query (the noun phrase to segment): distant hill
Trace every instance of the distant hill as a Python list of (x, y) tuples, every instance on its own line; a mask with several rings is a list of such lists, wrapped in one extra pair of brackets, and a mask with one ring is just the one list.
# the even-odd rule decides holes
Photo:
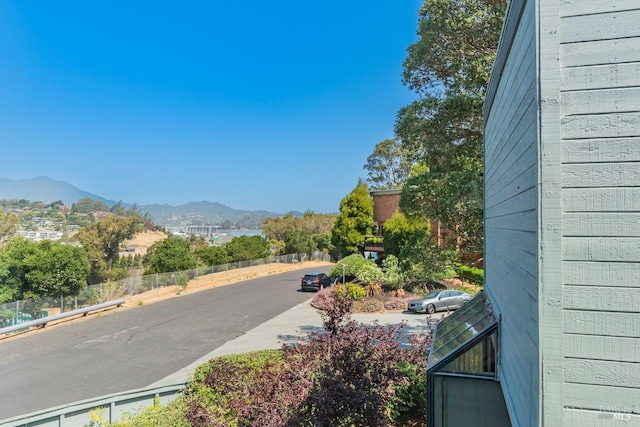
[(188, 225), (221, 225), (225, 227), (229, 227), (233, 225), (256, 229), (260, 227), (264, 218), (281, 216), (281, 214), (261, 210), (255, 211), (237, 210), (216, 202), (200, 201), (202, 202), (193, 202), (178, 206), (174, 206), (165, 204), (156, 204), (139, 206), (140, 211), (147, 213), (153, 218), (155, 223), (169, 227), (176, 227)]
[(66, 205), (70, 205), (83, 198), (89, 198), (103, 202), (108, 206), (113, 206), (116, 202), (82, 190), (64, 181), (55, 180), (48, 177), (38, 177), (30, 179), (20, 179), (16, 180), (3, 178), (0, 178), (0, 199), (24, 199), (33, 202), (37, 201), (45, 203), (50, 203), (60, 200)]
[[(281, 214), (259, 210), (255, 211), (237, 210), (219, 203), (204, 201), (201, 202), (193, 202), (178, 206), (162, 204), (139, 205), (138, 208), (141, 212), (150, 214), (156, 225), (167, 227), (177, 227), (189, 225), (219, 225), (227, 227), (238, 227), (259, 229), (264, 218), (281, 216)], [(0, 199), (23, 199), (33, 202), (37, 201), (45, 203), (50, 203), (60, 200), (66, 205), (70, 205), (83, 198), (89, 198), (103, 202), (109, 207), (113, 206), (116, 202), (82, 190), (64, 181), (55, 180), (48, 177), (36, 177), (38, 178), (17, 180), (0, 178)]]

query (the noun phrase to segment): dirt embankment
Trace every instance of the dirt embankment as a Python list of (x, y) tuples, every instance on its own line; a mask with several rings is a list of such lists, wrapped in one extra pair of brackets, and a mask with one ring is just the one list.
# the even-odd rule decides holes
[(131, 297), (127, 296), (127, 301), (124, 307), (134, 307), (159, 301), (212, 288), (231, 284), (246, 280), (290, 271), (311, 269), (312, 270), (317, 267), (329, 266), (334, 264), (328, 262), (312, 261), (306, 261), (301, 263), (288, 264), (284, 263), (275, 263), (236, 269), (204, 275), (189, 281), (186, 287), (178, 286), (170, 286), (157, 289), (153, 289)]

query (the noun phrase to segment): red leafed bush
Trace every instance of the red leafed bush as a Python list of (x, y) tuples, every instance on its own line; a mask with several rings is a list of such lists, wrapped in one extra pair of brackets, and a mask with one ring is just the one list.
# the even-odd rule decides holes
[[(409, 383), (406, 366), (414, 366), (421, 375), (416, 381), (423, 386), (427, 352), (431, 335), (412, 342), (404, 331), (405, 324), (394, 325), (365, 325), (352, 320), (348, 311), (351, 303), (348, 299), (332, 296), (332, 309), (323, 314), (324, 333), (312, 333), (295, 346), (285, 348), (284, 357), (289, 369), (298, 372), (313, 372), (313, 380), (301, 410), (290, 421), (293, 425), (309, 423), (316, 425), (326, 425), (385, 426), (394, 425), (394, 421), (411, 413), (420, 419), (424, 413), (425, 397), (423, 393), (399, 402), (395, 399), (398, 390), (405, 390)], [(400, 348), (403, 341), (411, 341), (411, 349)]]
[[(369, 426), (418, 425), (423, 420), (426, 400), (424, 383), (427, 354), (431, 334), (412, 341), (404, 331), (405, 325), (365, 325), (350, 319), (352, 301), (330, 293), (328, 304), (323, 314), (323, 332), (312, 332), (294, 345), (285, 346), (282, 351), (264, 351), (215, 359), (197, 369), (187, 395), (188, 418), (193, 425), (285, 426), (313, 425), (318, 426)], [(410, 348), (402, 347), (401, 342), (411, 342)]]
[(311, 305), (321, 310), (325, 310), (331, 301), (330, 294), (334, 292), (334, 289), (330, 288), (325, 288), (318, 291), (314, 296), (311, 301)]

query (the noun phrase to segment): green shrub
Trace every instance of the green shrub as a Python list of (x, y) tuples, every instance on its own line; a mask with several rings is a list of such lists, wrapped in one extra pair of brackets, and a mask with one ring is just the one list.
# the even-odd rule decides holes
[(468, 266), (462, 265), (458, 267), (458, 274), (465, 279), (474, 283), (481, 286), (484, 286), (484, 270), (479, 268)]
[(343, 265), (344, 267), (344, 275), (356, 276), (359, 269), (366, 261), (364, 257), (360, 254), (353, 254), (344, 258), (334, 265), (330, 270), (329, 274), (331, 277), (335, 277), (342, 276), (343, 272)]
[(401, 270), (399, 265), (399, 261), (397, 257), (393, 255), (388, 255), (382, 262), (382, 268), (384, 272), (384, 281), (394, 290), (403, 288), (404, 284), (404, 278)]
[[(154, 405), (145, 409), (123, 414), (122, 419), (117, 422), (109, 424), (104, 424), (113, 427), (191, 427), (192, 425), (186, 417), (187, 411), (187, 403), (188, 399), (181, 395), (166, 405), (161, 405), (158, 398), (154, 399)], [(93, 425), (102, 425), (96, 423)]]
[(426, 385), (424, 379), (424, 367), (418, 365), (418, 364), (402, 361), (397, 365), (397, 369), (406, 380), (404, 383), (398, 383), (394, 385), (395, 398), (387, 404), (392, 418), (396, 421), (397, 425), (405, 425), (404, 421), (420, 419), (426, 411)]
[(366, 285), (383, 282), (384, 274), (381, 268), (372, 260), (368, 260), (360, 266), (356, 272), (356, 277)]
[(343, 296), (348, 298), (353, 301), (358, 301), (364, 298), (367, 294), (364, 288), (357, 284), (351, 283), (347, 283), (344, 285), (340, 285), (335, 288), (336, 294), (339, 296)]

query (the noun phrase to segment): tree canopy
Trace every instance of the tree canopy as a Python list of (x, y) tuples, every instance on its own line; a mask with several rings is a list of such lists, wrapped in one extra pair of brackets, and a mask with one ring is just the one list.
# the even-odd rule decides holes
[(408, 54), (403, 65), (403, 82), (419, 95), (419, 99), (399, 111), (396, 126), (396, 132), (406, 150), (418, 160), (425, 161), (432, 170), (454, 170), (460, 163), (482, 165), (482, 106), (496, 52), (507, 1), (503, 0), (426, 0), (419, 11), (418, 40), (407, 48)]
[(269, 256), (269, 244), (267, 240), (261, 236), (250, 236), (244, 235), (235, 237), (224, 245), (232, 261), (240, 261), (260, 259)]
[[(331, 231), (336, 219), (336, 215), (332, 214), (321, 214), (308, 211), (301, 216), (296, 216), (291, 213), (288, 213), (282, 217), (273, 217), (265, 219), (262, 226), (262, 232), (269, 241), (270, 246), (275, 253), (282, 251), (291, 253), (308, 252), (318, 250), (329, 252), (334, 248), (331, 242)], [(312, 244), (299, 246), (307, 249), (303, 251), (296, 251), (292, 250), (293, 246), (299, 247), (298, 243), (292, 244), (293, 240), (299, 241), (302, 235), (310, 236)]]
[(189, 241), (176, 236), (169, 236), (169, 237), (152, 245), (148, 251), (144, 262), (148, 267), (144, 274), (147, 274), (182, 271), (197, 267), (196, 259), (192, 253)]
[(226, 264), (232, 261), (225, 247), (208, 246), (208, 247), (197, 248), (194, 253), (200, 262), (206, 266), (210, 266), (221, 265)]
[(102, 257), (109, 263), (116, 261), (119, 256), (120, 245), (127, 239), (131, 238), (136, 232), (141, 230), (142, 226), (138, 217), (126, 217), (113, 215), (93, 223), (80, 230), (74, 238), (89, 248), (94, 248), (99, 250)]
[(101, 211), (106, 212), (110, 211), (108, 207), (104, 202), (85, 197), (72, 204), (71, 209), (72, 213), (84, 213), (99, 212)]
[(454, 232), (454, 239), (449, 243), (449, 247), (468, 252), (483, 252), (483, 191), (482, 182), (475, 169), (468, 168), (446, 172), (427, 172), (409, 179), (401, 195), (400, 204), (402, 211), (412, 218), (428, 218), (440, 221), (443, 226)]
[(285, 243), (285, 253), (308, 253), (313, 251), (317, 248), (317, 244), (312, 237), (307, 231), (303, 230), (296, 230), (290, 235), (288, 237)]
[(411, 168), (411, 161), (407, 156), (402, 145), (398, 140), (392, 139), (387, 139), (377, 144), (372, 154), (368, 156), (367, 162), (364, 166), (368, 173), (368, 181), (372, 189), (384, 190), (385, 189), (400, 189), (409, 175)]
[(340, 212), (332, 230), (332, 242), (344, 257), (356, 253), (362, 253), (364, 249), (365, 236), (373, 234), (375, 227), (375, 223), (373, 220), (373, 202), (369, 195), (367, 184), (360, 181), (350, 194), (343, 198), (340, 204)]
[(61, 295), (68, 296), (77, 295), (79, 291), (87, 286), (87, 278), (90, 270), (90, 266), (84, 249), (71, 245), (45, 240), (36, 245), (37, 250), (24, 259), (24, 264), (26, 271), (25, 278), (30, 292), (38, 296), (56, 296)]
[(26, 276), (27, 270), (23, 261), (38, 250), (35, 243), (21, 237), (16, 237), (11, 239), (0, 253), (0, 303), (22, 299), (23, 293), (28, 290)]
[(36, 243), (20, 237), (16, 237), (9, 242), (4, 251), (0, 253), (0, 303), (25, 298), (29, 296), (45, 296), (74, 295), (86, 286), (90, 267), (84, 249), (72, 245), (46, 240)]
[(0, 209), (0, 244), (12, 236), (13, 236), (17, 228), (19, 222), (17, 216), (12, 213), (4, 213), (2, 209)]
[(399, 111), (395, 130), (409, 158), (424, 165), (423, 170), (408, 180), (402, 195), (401, 207), (407, 215), (440, 219), (444, 226), (457, 232), (456, 247), (476, 251), (482, 247), (482, 210), (483, 132), (482, 109), (506, 8), (506, 0), (426, 0), (419, 12), (418, 40), (410, 46), (404, 63), (403, 82), (419, 95), (419, 99)]
[(389, 255), (393, 255), (397, 257), (401, 256), (402, 249), (408, 246), (413, 242), (421, 240), (428, 240), (430, 237), (430, 226), (428, 222), (420, 218), (407, 218), (402, 212), (396, 212), (393, 216), (386, 221), (384, 225), (384, 229), (383, 242), (385, 254)]
[(141, 230), (142, 225), (138, 217), (125, 217), (113, 215), (103, 219), (89, 224), (83, 228), (74, 236), (73, 240), (81, 243), (91, 264), (91, 272), (89, 276), (89, 284), (95, 284), (110, 280), (116, 280), (128, 276), (128, 269), (119, 267), (118, 263), (121, 244), (127, 239), (131, 238), (136, 232)]

